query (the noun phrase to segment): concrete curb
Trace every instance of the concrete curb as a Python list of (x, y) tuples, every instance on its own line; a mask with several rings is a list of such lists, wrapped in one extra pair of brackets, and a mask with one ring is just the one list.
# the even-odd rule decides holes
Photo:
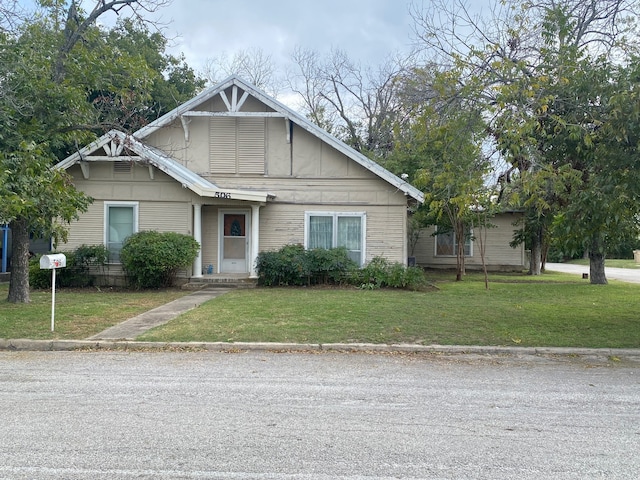
[(54, 340), (0, 339), (0, 350), (7, 351), (64, 351), (97, 350), (131, 351), (140, 350), (159, 350), (233, 352), (253, 351), (272, 352), (356, 352), (379, 353), (419, 353), (457, 355), (472, 354), (476, 355), (553, 356), (579, 356), (624, 358), (640, 360), (640, 350), (634, 349), (539, 347), (475, 346), (455, 346), (398, 344), (394, 345), (378, 344), (309, 344), (275, 343), (181, 342), (171, 342), (167, 343), (130, 341)]

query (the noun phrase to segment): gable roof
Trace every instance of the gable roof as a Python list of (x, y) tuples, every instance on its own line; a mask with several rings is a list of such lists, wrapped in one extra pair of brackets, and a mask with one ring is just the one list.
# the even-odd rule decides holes
[[(135, 153), (139, 158), (127, 157), (135, 162), (150, 165), (162, 171), (180, 183), (184, 187), (203, 197), (218, 197), (222, 193), (231, 194), (233, 199), (264, 202), (273, 195), (266, 192), (238, 189), (221, 188), (193, 172), (162, 151), (158, 149), (143, 143), (139, 139), (116, 130), (111, 130), (92, 143), (55, 165), (55, 168), (66, 169), (79, 162), (92, 162), (91, 154), (103, 148), (114, 161), (125, 151)], [(104, 161), (104, 157), (97, 157), (95, 161)]]
[(256, 98), (277, 113), (293, 122), (308, 132), (317, 137), (351, 159), (420, 203), (424, 202), (424, 194), (419, 190), (346, 144), (311, 122), (303, 116), (263, 92), (259, 89), (234, 74), (220, 83), (205, 90), (193, 98), (135, 132), (134, 136), (138, 139), (143, 139), (157, 130), (190, 113), (194, 114), (195, 107), (220, 94), (230, 111), (234, 108), (239, 108), (246, 98), (244, 94), (241, 99), (233, 98), (231, 103), (223, 92), (230, 87), (237, 86), (247, 94)]

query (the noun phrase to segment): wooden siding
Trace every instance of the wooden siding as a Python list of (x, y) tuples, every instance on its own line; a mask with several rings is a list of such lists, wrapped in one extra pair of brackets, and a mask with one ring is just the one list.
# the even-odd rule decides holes
[[(362, 211), (352, 205), (317, 206), (299, 205), (270, 204), (260, 209), (260, 251), (270, 251), (277, 250), (286, 244), (304, 244), (305, 212), (321, 211), (326, 212), (349, 212)], [(391, 261), (398, 262), (406, 262), (406, 238), (403, 227), (403, 218), (406, 214), (406, 208), (402, 206), (392, 208), (379, 206), (366, 209), (366, 261), (370, 261), (374, 256), (383, 256)]]
[(73, 250), (81, 245), (100, 245), (104, 243), (104, 205), (103, 201), (96, 201), (88, 207), (87, 212), (80, 214), (80, 219), (69, 224), (69, 235), (66, 243), (58, 246), (62, 250)]
[(229, 188), (245, 188), (269, 192), (275, 195), (274, 202), (283, 203), (332, 204), (339, 204), (350, 203), (354, 205), (402, 205), (406, 207), (407, 201), (405, 195), (392, 186), (377, 177), (333, 179), (314, 178), (268, 177), (261, 176), (249, 178), (219, 175), (210, 178), (211, 181)]
[[(508, 246), (513, 237), (513, 231), (517, 228), (512, 224), (518, 219), (519, 215), (514, 213), (496, 215), (490, 222), (496, 227), (487, 229), (486, 236), (485, 261), (489, 269), (496, 270), (518, 270), (524, 268), (525, 257), (523, 244), (515, 248)], [(434, 226), (421, 231), (421, 235), (413, 253), (418, 264), (425, 267), (442, 268), (454, 268), (456, 264), (456, 256), (435, 256), (435, 236), (432, 235), (435, 230)], [(466, 267), (473, 269), (481, 268), (482, 264), (478, 239), (473, 241), (472, 256), (464, 258)], [(477, 236), (482, 233), (475, 228), (473, 235)]]
[(265, 174), (270, 176), (279, 177), (290, 177), (292, 174), (292, 152), (291, 143), (287, 143), (287, 131), (290, 129), (289, 120), (280, 118), (268, 118), (266, 124), (267, 125), (265, 143), (266, 154), (265, 163)]
[[(138, 230), (172, 231), (184, 234), (191, 234), (192, 205), (188, 203), (141, 201), (138, 205)], [(80, 220), (70, 223), (68, 240), (62, 249), (71, 250), (83, 244), (90, 245), (104, 244), (104, 205), (106, 200), (96, 200), (89, 208), (87, 212), (80, 215)]]
[(204, 206), (202, 210), (202, 259), (203, 269), (206, 269), (208, 265), (212, 265), (214, 267), (214, 271), (217, 271), (218, 263), (218, 209), (212, 206)]
[(80, 190), (97, 200), (132, 201), (189, 201), (193, 198), (193, 194), (163, 172), (153, 168), (153, 178), (151, 178), (148, 166), (135, 165), (129, 175), (120, 174), (114, 175), (112, 162), (90, 163), (90, 179), (84, 179), (79, 166), (74, 166), (67, 171), (73, 176), (73, 184)]
[(141, 202), (139, 205), (139, 230), (155, 230), (161, 232), (175, 232), (183, 234), (191, 234), (192, 212), (193, 208), (190, 203), (162, 202)]

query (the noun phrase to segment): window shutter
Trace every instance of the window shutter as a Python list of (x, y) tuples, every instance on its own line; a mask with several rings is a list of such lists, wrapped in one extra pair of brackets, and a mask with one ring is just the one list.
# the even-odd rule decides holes
[(244, 174), (264, 174), (265, 144), (265, 119), (261, 118), (238, 118), (238, 126), (237, 133), (238, 145), (237, 149), (238, 153), (238, 159), (239, 173)]
[(237, 173), (236, 163), (237, 159), (236, 150), (237, 139), (236, 130), (236, 118), (216, 117), (210, 119), (210, 173), (233, 174)]
[(210, 119), (210, 173), (229, 174), (264, 174), (265, 154), (265, 118), (227, 117), (215, 117)]

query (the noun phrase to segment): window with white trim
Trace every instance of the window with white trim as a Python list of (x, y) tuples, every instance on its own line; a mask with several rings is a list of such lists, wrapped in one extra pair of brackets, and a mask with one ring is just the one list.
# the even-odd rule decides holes
[[(436, 234), (435, 251), (435, 256), (457, 256), (458, 240), (454, 231), (448, 231), (448, 232)], [(469, 234), (465, 234), (464, 245), (464, 255), (468, 257), (473, 256), (472, 249), (472, 242), (471, 240), (472, 234), (470, 231)]]
[(364, 212), (305, 212), (305, 248), (310, 249), (319, 248), (330, 249), (328, 248), (346, 247), (350, 258), (360, 265), (363, 264), (365, 256), (365, 246), (366, 216)]
[(104, 243), (109, 252), (109, 263), (120, 263), (120, 252), (126, 238), (138, 231), (138, 202), (105, 202), (104, 207)]

